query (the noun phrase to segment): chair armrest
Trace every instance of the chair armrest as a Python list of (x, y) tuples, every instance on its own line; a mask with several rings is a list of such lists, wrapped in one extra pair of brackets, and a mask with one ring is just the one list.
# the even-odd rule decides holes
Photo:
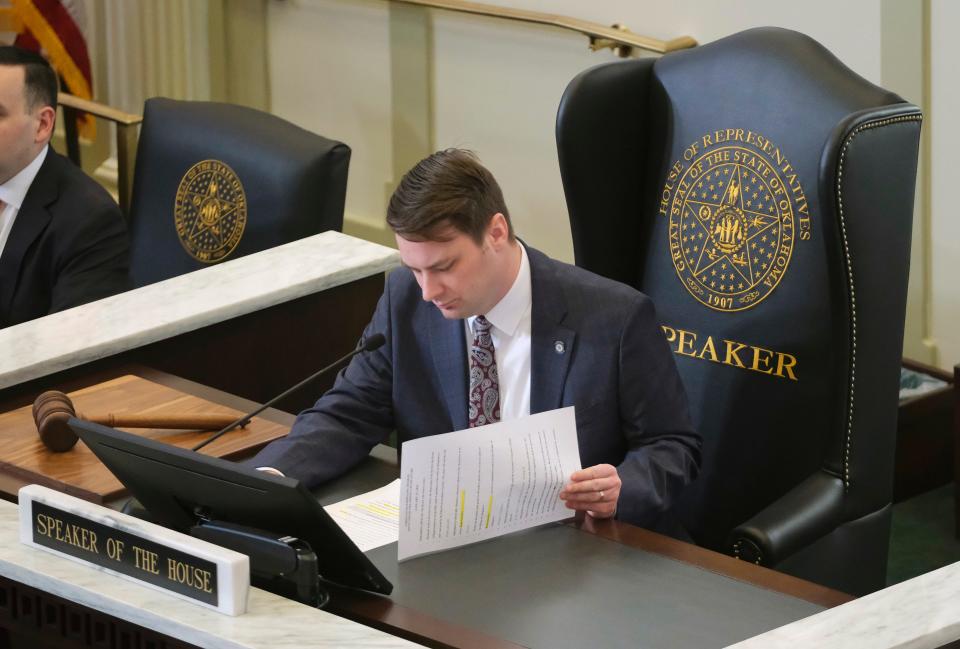
[(842, 480), (838, 477), (818, 471), (747, 521), (734, 529), (728, 540), (728, 546), (733, 555), (740, 559), (769, 567), (777, 564), (800, 549), (831, 532), (842, 521), (844, 488)]

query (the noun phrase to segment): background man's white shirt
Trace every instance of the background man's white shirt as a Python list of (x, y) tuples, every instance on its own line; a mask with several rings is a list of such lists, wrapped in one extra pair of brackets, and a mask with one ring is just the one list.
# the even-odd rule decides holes
[(48, 147), (43, 147), (40, 153), (35, 157), (33, 161), (4, 184), (0, 185), (0, 203), (4, 204), (0, 211), (0, 255), (1, 257), (17, 215), (21, 208), (26, 195), (47, 155)]

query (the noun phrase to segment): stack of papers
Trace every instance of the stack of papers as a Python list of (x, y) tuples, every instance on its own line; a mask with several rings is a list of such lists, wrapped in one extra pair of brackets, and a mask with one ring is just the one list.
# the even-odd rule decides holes
[(363, 552), (398, 540), (399, 561), (492, 538), (570, 517), (572, 513), (559, 498), (559, 493), (571, 474), (581, 468), (577, 440), (574, 407), (561, 409), (442, 435), (431, 436), (405, 442), (402, 451), (401, 479), (373, 491), (324, 508)]
[(394, 542), (398, 540), (400, 504), (400, 480), (398, 479), (376, 490), (350, 498), (335, 504), (324, 507), (326, 511), (356, 545), (364, 552)]

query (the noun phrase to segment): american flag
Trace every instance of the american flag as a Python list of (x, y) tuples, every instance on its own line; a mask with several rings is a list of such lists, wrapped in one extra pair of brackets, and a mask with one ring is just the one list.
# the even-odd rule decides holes
[[(86, 19), (85, 0), (11, 0), (13, 11), (24, 28), (17, 36), (14, 44), (23, 48), (43, 53), (60, 76), (67, 92), (85, 99), (92, 99), (92, 76), (85, 32), (87, 23)], [(86, 137), (94, 137), (94, 118), (82, 113), (79, 118), (80, 133)]]

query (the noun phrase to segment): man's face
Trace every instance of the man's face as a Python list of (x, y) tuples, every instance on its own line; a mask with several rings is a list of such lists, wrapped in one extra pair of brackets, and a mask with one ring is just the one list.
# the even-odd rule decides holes
[[(40, 106), (30, 111), (27, 106), (24, 83), (25, 72), (23, 66), (11, 65), (0, 65), (0, 183), (6, 182), (28, 165), (39, 152), (46, 140), (42, 115), (44, 108)], [(46, 111), (52, 112), (52, 108), (46, 107)]]
[(397, 235), (396, 239), (402, 262), (412, 271), (421, 289), (423, 300), (432, 302), (447, 319), (459, 319), (485, 313), (501, 299), (511, 285), (516, 273), (511, 255), (505, 253), (512, 243), (508, 241), (507, 229), (503, 216), (498, 214), (491, 221), (480, 244), (467, 235), (451, 227), (437, 235), (440, 240), (412, 241)]

